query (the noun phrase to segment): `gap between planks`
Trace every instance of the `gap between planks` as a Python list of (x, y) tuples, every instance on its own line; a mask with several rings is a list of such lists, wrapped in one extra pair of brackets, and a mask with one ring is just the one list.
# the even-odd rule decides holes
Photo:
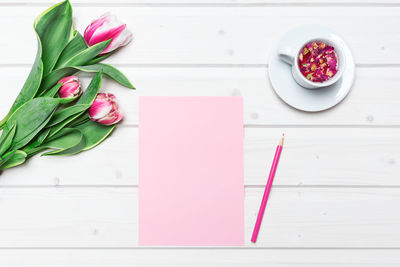
[[(105, 2), (101, 3), (97, 2), (96, 3), (84, 2), (71, 3), (75, 6), (82, 7), (169, 7), (173, 8), (182, 7), (191, 7), (195, 8), (200, 7), (226, 8), (235, 7), (400, 7), (400, 3), (388, 2), (355, 2), (330, 2), (320, 3), (303, 1), (305, 2), (268, 2), (262, 3), (258, 2), (250, 3), (203, 3), (199, 2), (189, 3), (165, 3), (157, 2), (151, 3), (145, 2), (141, 3), (139, 2), (135, 3), (123, 2)], [(27, 2), (0, 2), (0, 6), (11, 6), (20, 7), (18, 6), (47, 7), (58, 1), (38, 2)]]
[(116, 246), (106, 247), (60, 247), (62, 246), (48, 247), (44, 246), (42, 247), (0, 247), (0, 250), (155, 250), (159, 249), (166, 250), (177, 250), (175, 249), (184, 250), (223, 250), (227, 249), (232, 250), (266, 250), (264, 251), (273, 250), (318, 250), (322, 251), (333, 250), (364, 250), (368, 251), (375, 250), (393, 250), (395, 251), (400, 250), (400, 247), (255, 247), (248, 247), (244, 246), (240, 247), (218, 246), (141, 246), (133, 247), (135, 246), (121, 247)]
[[(134, 64), (114, 63), (112, 65), (118, 68), (172, 68), (170, 69), (177, 68), (251, 68), (249, 69), (256, 68), (263, 68), (268, 69), (268, 64)], [(400, 68), (400, 64), (380, 64), (356, 64), (356, 67), (361, 69), (366, 68)], [(32, 66), (32, 64), (8, 64), (0, 63), (0, 68), (28, 68)]]
[[(140, 185), (128, 185), (130, 184), (122, 185), (103, 184), (94, 185), (86, 184), (80, 185), (76, 185), (70, 184), (72, 185), (0, 185), (0, 189), (14, 189), (16, 188), (21, 189), (28, 188), (26, 189), (41, 188), (58, 188), (62, 189), (67, 188), (91, 188), (95, 189), (108, 188), (110, 189), (115, 188), (133, 188), (138, 189)], [(300, 188), (317, 189), (319, 188), (324, 189), (332, 188), (355, 189), (395, 189), (400, 188), (400, 185), (306, 185), (300, 184), (298, 185), (273, 185), (272, 188), (280, 188), (287, 189), (291, 188), (302, 189)], [(261, 189), (265, 188), (265, 185), (244, 185), (244, 188)]]
[[(244, 124), (244, 128), (253, 128), (257, 129), (258, 128), (263, 129), (263, 128), (267, 129), (274, 128), (316, 128), (328, 129), (330, 128), (357, 129), (363, 129), (380, 128), (387, 129), (396, 128), (400, 128), (400, 125), (392, 125), (388, 124), (378, 125), (339, 125), (329, 124), (323, 125), (301, 124), (248, 124)], [(132, 124), (121, 124), (120, 127), (133, 128), (137, 128), (140, 126), (137, 124)]]

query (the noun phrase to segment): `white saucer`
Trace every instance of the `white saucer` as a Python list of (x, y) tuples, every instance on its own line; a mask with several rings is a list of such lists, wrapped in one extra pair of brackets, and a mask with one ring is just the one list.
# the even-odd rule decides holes
[[(351, 52), (347, 44), (337, 34), (327, 27), (316, 25), (305, 25), (300, 27), (293, 29), (282, 36), (274, 47), (270, 56), (269, 65), (269, 77), (273, 88), (280, 98), (289, 105), (297, 109), (310, 112), (315, 112), (325, 110), (334, 106), (344, 99), (349, 92), (353, 83), (355, 75), (355, 63)], [(310, 39), (317, 38), (331, 37), (333, 36), (343, 41), (344, 45), (344, 51), (346, 59), (346, 64), (342, 78), (333, 85), (319, 89), (307, 89), (299, 85), (293, 78), (290, 65), (280, 60), (277, 53), (278, 47), (284, 47), (290, 45), (301, 45)]]

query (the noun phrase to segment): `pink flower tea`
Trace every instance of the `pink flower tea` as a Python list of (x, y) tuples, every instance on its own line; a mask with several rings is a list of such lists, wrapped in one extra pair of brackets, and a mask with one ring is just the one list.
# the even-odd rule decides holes
[(321, 83), (326, 81), (333, 77), (338, 71), (338, 58), (334, 48), (326, 43), (321, 41), (314, 41), (309, 43), (304, 46), (299, 54), (298, 58), (298, 62), (299, 68), (304, 77), (309, 80), (313, 82), (319, 82)]

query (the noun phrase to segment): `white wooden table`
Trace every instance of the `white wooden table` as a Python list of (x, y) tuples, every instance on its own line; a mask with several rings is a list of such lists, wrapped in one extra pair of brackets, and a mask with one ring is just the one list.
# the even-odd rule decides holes
[[(77, 29), (82, 32), (90, 21), (107, 11), (113, 12), (132, 29), (136, 40), (109, 60), (127, 74), (139, 90), (131, 91), (109, 80), (103, 83), (103, 88), (116, 94), (127, 117), (109, 139), (95, 149), (74, 157), (34, 158), (23, 167), (7, 171), (0, 178), (0, 267), (38, 266), (42, 267), (176, 266), (278, 266), (400, 266), (400, 0), (331, 0), (116, 0), (72, 0)], [(137, 95), (243, 95), (245, 103), (245, 207), (246, 245), (241, 248), (154, 248), (138, 247), (137, 231), (138, 159)], [(297, 111), (284, 104), (272, 90), (266, 73), (269, 51), (279, 35), (297, 24), (316, 22), (332, 27), (345, 38), (353, 50), (357, 65), (356, 81), (349, 96), (338, 106), (325, 112), (312, 114)], [(36, 43), (32, 25), (34, 17), (56, 1), (50, 0), (1, 0), (0, 5), (0, 114), (5, 114), (25, 80), (35, 55)], [(249, 242), (275, 146), (282, 131), (287, 135), (285, 146), (257, 244)]]

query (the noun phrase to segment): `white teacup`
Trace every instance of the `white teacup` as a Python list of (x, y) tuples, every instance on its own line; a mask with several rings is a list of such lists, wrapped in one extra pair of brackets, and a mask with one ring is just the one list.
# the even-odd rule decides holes
[[(280, 59), (292, 66), (292, 73), (293, 77), (297, 83), (303, 87), (310, 89), (315, 89), (324, 87), (329, 86), (333, 84), (339, 80), (342, 76), (344, 70), (345, 64), (344, 44), (340, 40), (323, 38), (313, 38), (299, 45), (295, 46), (287, 47), (283, 47), (278, 50), (278, 54)], [(307, 79), (301, 72), (298, 63), (298, 58), (300, 53), (305, 45), (314, 41), (320, 41), (326, 43), (334, 48), (338, 58), (338, 71), (334, 76), (327, 80), (323, 82), (313, 82)]]

